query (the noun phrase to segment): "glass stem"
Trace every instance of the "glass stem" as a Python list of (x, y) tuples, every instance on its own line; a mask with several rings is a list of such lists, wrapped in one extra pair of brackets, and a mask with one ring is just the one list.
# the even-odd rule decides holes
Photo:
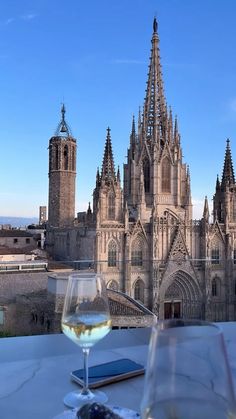
[(81, 394), (86, 395), (90, 393), (88, 381), (88, 358), (90, 350), (89, 348), (84, 348), (82, 349), (84, 356), (84, 382), (83, 387), (81, 393)]

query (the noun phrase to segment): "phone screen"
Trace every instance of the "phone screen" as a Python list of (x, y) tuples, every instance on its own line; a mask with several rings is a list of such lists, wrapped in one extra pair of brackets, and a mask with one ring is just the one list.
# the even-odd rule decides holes
[[(89, 386), (92, 388), (118, 381), (138, 375), (143, 374), (145, 370), (143, 365), (137, 363), (129, 359), (121, 359), (118, 360), (102, 364), (90, 367), (89, 368)], [(72, 378), (81, 385), (83, 385), (83, 369), (79, 369), (71, 373)]]

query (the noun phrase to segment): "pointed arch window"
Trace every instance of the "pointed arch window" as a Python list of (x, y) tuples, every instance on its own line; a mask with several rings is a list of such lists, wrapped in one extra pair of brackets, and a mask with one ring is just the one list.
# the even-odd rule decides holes
[(114, 240), (113, 240), (109, 243), (108, 248), (108, 267), (115, 267), (117, 264), (117, 246)]
[(142, 245), (140, 240), (136, 240), (134, 243), (131, 254), (131, 265), (134, 266), (142, 266), (143, 264), (143, 258)]
[(236, 264), (236, 249), (234, 249), (233, 252), (233, 263)]
[(219, 278), (213, 278), (212, 281), (212, 296), (215, 297), (219, 296), (220, 292), (220, 285)]
[(108, 219), (110, 220), (114, 220), (115, 218), (115, 197), (113, 192), (111, 192), (110, 194), (109, 192), (108, 199)]
[(150, 192), (150, 164), (148, 159), (146, 157), (143, 161), (143, 167), (144, 183), (144, 189), (146, 193)]
[(220, 252), (219, 247), (216, 246), (211, 249), (211, 263), (214, 264), (219, 264), (220, 262)]
[(66, 249), (67, 257), (70, 257), (70, 237), (69, 233), (67, 233), (66, 242)]
[(64, 154), (63, 152), (64, 156), (64, 170), (68, 170), (68, 145), (65, 145), (64, 148)]
[(135, 281), (134, 292), (134, 296), (135, 300), (138, 300), (144, 303), (144, 283), (141, 279), (137, 279), (136, 283)]
[(171, 165), (170, 160), (166, 157), (165, 157), (162, 162), (162, 175), (161, 179), (162, 185), (162, 192), (167, 193), (171, 193)]

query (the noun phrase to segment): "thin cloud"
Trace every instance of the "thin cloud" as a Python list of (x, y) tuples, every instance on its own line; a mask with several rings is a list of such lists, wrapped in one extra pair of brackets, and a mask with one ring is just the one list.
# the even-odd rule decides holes
[(33, 13), (29, 13), (24, 15), (23, 16), (22, 14), (21, 19), (28, 21), (33, 19), (37, 17), (37, 14)]
[(32, 12), (16, 17), (11, 17), (7, 19), (3, 22), (1, 23), (4, 25), (8, 25), (12, 24), (12, 23), (20, 20), (29, 21), (30, 21), (36, 18), (37, 16), (37, 14)]
[(230, 100), (229, 107), (231, 112), (236, 113), (236, 98), (234, 98)]
[(9, 25), (10, 24), (14, 21), (15, 21), (15, 18), (11, 17), (12, 18), (8, 18), (4, 23), (5, 25)]
[(144, 64), (145, 62), (140, 60), (132, 59), (115, 59), (111, 61), (111, 63), (116, 64), (132, 64), (137, 65)]

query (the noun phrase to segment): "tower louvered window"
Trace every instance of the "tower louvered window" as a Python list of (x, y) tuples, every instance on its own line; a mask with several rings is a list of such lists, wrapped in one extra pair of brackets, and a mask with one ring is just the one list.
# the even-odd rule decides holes
[(59, 148), (57, 143), (55, 146), (55, 169), (58, 170), (59, 170), (60, 167), (59, 162)]
[(117, 247), (115, 242), (113, 241), (111, 241), (108, 246), (108, 266), (111, 267), (115, 267), (117, 264)]
[(171, 164), (168, 158), (167, 157), (163, 159), (162, 164), (162, 192), (167, 193), (171, 193)]
[(115, 218), (115, 197), (113, 193), (110, 193), (108, 196), (108, 219), (110, 220), (114, 220)]
[(68, 145), (65, 145), (64, 150), (64, 170), (68, 170)]
[(150, 192), (150, 165), (148, 160), (146, 157), (143, 162), (143, 167), (144, 183), (144, 187), (146, 193)]
[(75, 171), (75, 147), (73, 147), (72, 150), (72, 171)]

